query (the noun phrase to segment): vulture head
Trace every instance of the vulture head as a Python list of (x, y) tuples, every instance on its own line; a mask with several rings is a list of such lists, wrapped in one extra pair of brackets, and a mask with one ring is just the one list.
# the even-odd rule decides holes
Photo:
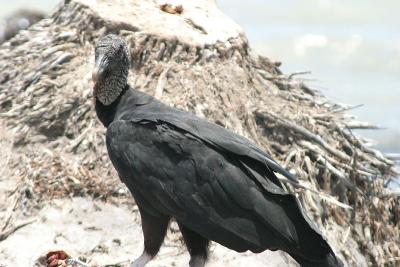
[(94, 83), (94, 95), (103, 105), (109, 105), (116, 100), (126, 86), (127, 84), (127, 80), (130, 64), (130, 55), (128, 47), (125, 41), (117, 35), (109, 34), (98, 40), (95, 47), (95, 65), (92, 74), (92, 79)]

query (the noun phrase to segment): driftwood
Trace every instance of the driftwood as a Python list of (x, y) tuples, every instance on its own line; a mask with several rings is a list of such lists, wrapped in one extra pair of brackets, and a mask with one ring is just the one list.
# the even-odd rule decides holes
[[(174, 1), (169, 8), (165, 2), (151, 1), (115, 0), (111, 6), (106, 1), (68, 0), (51, 16), (23, 31), (0, 47), (0, 120), (13, 132), (14, 147), (26, 155), (12, 165), (21, 181), (19, 190), (28, 190), (38, 204), (47, 199), (71, 196), (91, 196), (105, 199), (115, 197), (129, 197), (127, 192), (120, 194), (121, 185), (112, 169), (105, 150), (104, 131), (94, 115), (90, 72), (94, 61), (93, 44), (103, 34), (111, 32), (124, 36), (130, 46), (133, 63), (130, 76), (130, 84), (172, 105), (209, 119), (253, 140), (291, 171), (302, 181), (296, 188), (288, 182), (287, 187), (298, 195), (323, 232), (348, 264), (358, 266), (369, 264), (381, 266), (398, 266), (400, 254), (400, 207), (398, 195), (384, 186), (396, 175), (391, 160), (369, 146), (359, 137), (352, 133), (351, 129), (376, 128), (370, 124), (356, 121), (344, 113), (352, 107), (335, 104), (327, 99), (316, 90), (307, 86), (300, 77), (304, 73), (284, 74), (278, 68), (280, 64), (253, 52), (241, 28), (218, 10), (213, 0), (198, 0)], [(363, 255), (362, 259), (353, 255)]]
[(0, 232), (0, 241), (2, 241), (9, 237), (12, 234), (16, 231), (36, 221), (34, 220), (29, 220), (29, 221), (17, 224), (6, 230), (2, 232)]

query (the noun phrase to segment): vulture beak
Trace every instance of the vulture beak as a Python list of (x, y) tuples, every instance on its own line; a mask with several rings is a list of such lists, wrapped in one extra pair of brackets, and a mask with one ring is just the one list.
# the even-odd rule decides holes
[(103, 64), (99, 64), (99, 62), (96, 62), (96, 63), (92, 72), (92, 79), (95, 84), (96, 84), (98, 79), (100, 78), (98, 77), (101, 77), (105, 69), (102, 65)]

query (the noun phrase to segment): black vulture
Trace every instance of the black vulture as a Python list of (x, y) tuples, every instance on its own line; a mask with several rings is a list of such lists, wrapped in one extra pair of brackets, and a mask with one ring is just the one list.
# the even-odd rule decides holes
[(297, 181), (292, 175), (276, 163), (268, 154), (245, 138), (217, 125), (190, 113), (173, 108), (142, 92), (130, 87), (127, 82), (130, 63), (130, 54), (125, 41), (116, 35), (110, 34), (98, 40), (95, 49), (95, 66), (92, 77), (94, 82), (95, 109), (98, 117), (107, 129), (106, 143), (109, 156), (122, 181), (126, 184), (135, 199), (140, 211), (144, 238), (144, 252), (131, 266), (143, 266), (156, 255), (163, 241), (170, 219), (174, 218), (177, 222), (191, 257), (189, 264), (192, 267), (204, 267), (207, 258), (209, 239), (238, 252), (251, 251), (257, 253), (267, 250), (281, 250), (287, 252), (302, 266), (342, 266), (342, 264), (301, 207), (296, 197), (286, 191), (274, 173), (279, 173), (292, 180)]

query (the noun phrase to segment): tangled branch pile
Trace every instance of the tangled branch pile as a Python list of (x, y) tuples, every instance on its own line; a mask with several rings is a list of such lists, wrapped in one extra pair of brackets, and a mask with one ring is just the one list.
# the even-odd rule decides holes
[[(369, 124), (356, 121), (345, 113), (349, 107), (332, 103), (318, 92), (310, 88), (296, 75), (284, 75), (279, 69), (279, 64), (253, 53), (241, 29), (219, 11), (211, 1), (183, 1), (181, 13), (171, 13), (161, 10), (158, 1), (117, 0), (112, 7), (101, 1), (94, 7), (89, 0), (68, 0), (49, 18), (41, 21), (0, 46), (0, 119), (13, 132), (15, 149), (26, 156), (26, 160), (17, 160), (13, 166), (24, 185), (30, 183), (39, 202), (50, 197), (64, 197), (70, 195), (113, 196), (120, 185), (105, 152), (104, 131), (95, 117), (89, 72), (93, 63), (93, 45), (99, 36), (107, 32), (114, 32), (124, 37), (130, 45), (133, 65), (130, 76), (130, 84), (170, 104), (207, 118), (253, 140), (300, 178), (301, 184), (295, 187), (287, 182), (288, 189), (296, 193), (330, 241), (350, 265), (372, 264), (382, 266), (394, 266), (400, 263), (400, 211), (399, 196), (392, 193), (385, 186), (395, 175), (392, 161), (377, 151), (367, 146), (365, 140), (352, 134), (352, 128), (374, 128)], [(365, 261), (360, 263), (361, 255), (366, 255)], [(40, 150), (52, 151), (44, 154)]]

